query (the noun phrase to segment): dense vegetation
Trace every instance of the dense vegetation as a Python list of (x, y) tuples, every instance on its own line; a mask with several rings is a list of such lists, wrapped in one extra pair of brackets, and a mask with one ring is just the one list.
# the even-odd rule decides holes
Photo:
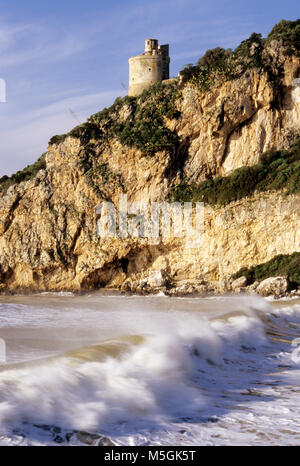
[[(179, 143), (178, 135), (167, 128), (163, 117), (176, 118), (180, 116), (176, 106), (176, 101), (180, 100), (182, 87), (187, 81), (193, 84), (203, 91), (207, 91), (214, 85), (229, 79), (235, 79), (251, 68), (257, 68), (267, 73), (270, 81), (276, 86), (283, 75), (281, 67), (275, 64), (273, 58), (269, 55), (267, 47), (271, 40), (278, 40), (286, 49), (287, 53), (299, 54), (300, 34), (300, 20), (294, 21), (281, 20), (272, 30), (267, 38), (263, 39), (261, 34), (254, 33), (240, 44), (234, 51), (218, 47), (208, 51), (198, 61), (196, 65), (189, 65), (181, 71), (181, 86), (178, 82), (166, 84), (159, 83), (152, 86), (137, 98), (130, 97), (118, 98), (110, 108), (106, 108), (90, 117), (87, 122), (73, 129), (70, 133), (54, 137), (50, 140), (50, 144), (56, 144), (61, 142), (68, 136), (80, 137), (82, 144), (88, 144), (91, 139), (106, 140), (113, 137), (117, 137), (122, 144), (140, 149), (144, 155), (152, 155), (156, 152), (164, 150), (172, 153)], [(119, 118), (120, 113), (126, 106), (129, 111), (127, 118), (123, 120)]]
[(165, 123), (164, 118), (178, 118), (180, 114), (177, 109), (177, 103), (181, 96), (181, 92), (176, 84), (168, 83), (169, 84), (157, 83), (146, 90), (138, 97), (131, 97), (117, 98), (111, 107), (106, 108), (90, 117), (87, 122), (74, 128), (70, 133), (59, 136), (55, 136), (50, 140), (49, 144), (58, 144), (64, 141), (66, 137), (71, 136), (79, 138), (82, 146), (78, 159), (78, 164), (82, 168), (86, 181), (102, 199), (109, 199), (109, 193), (118, 187), (124, 191), (124, 182), (119, 175), (110, 171), (107, 165), (101, 162), (101, 153), (105, 148), (107, 143), (114, 138), (118, 139), (124, 145), (137, 148), (146, 156), (152, 156), (159, 151), (165, 151), (173, 155), (179, 143), (178, 133), (169, 130)]
[[(169, 130), (164, 123), (164, 117), (171, 118), (176, 118), (180, 115), (176, 107), (176, 101), (180, 96), (180, 92), (177, 88), (176, 84), (166, 84), (158, 83), (145, 90), (138, 98), (130, 97), (118, 98), (110, 108), (106, 108), (90, 117), (86, 123), (75, 128), (68, 134), (59, 136), (55, 136), (50, 140), (50, 144), (56, 144), (63, 141), (68, 136), (80, 137), (82, 143), (87, 144), (92, 138), (106, 140), (114, 137), (118, 138), (121, 143), (131, 147), (135, 147), (140, 150), (145, 155), (153, 155), (158, 151), (162, 151), (173, 152), (180, 141), (176, 133)], [(123, 122), (119, 114), (121, 110), (127, 107), (128, 117)]]
[(282, 41), (286, 48), (286, 53), (289, 55), (293, 55), (300, 56), (300, 19), (294, 21), (282, 20), (274, 26), (267, 38), (267, 42), (273, 40), (277, 40)]
[(290, 255), (280, 255), (276, 256), (268, 262), (249, 268), (243, 268), (233, 275), (232, 279), (236, 279), (243, 276), (247, 278), (249, 285), (257, 281), (261, 281), (267, 278), (274, 276), (288, 276), (290, 282), (293, 287), (300, 286), (300, 252), (296, 252)]
[(189, 82), (195, 85), (202, 91), (207, 91), (214, 85), (230, 79), (234, 79), (240, 77), (247, 70), (253, 68), (257, 68), (267, 73), (270, 82), (276, 84), (282, 75), (282, 69), (274, 64), (273, 57), (269, 54), (268, 47), (272, 40), (276, 40), (280, 42), (285, 49), (285, 53), (289, 55), (293, 54), (299, 56), (300, 54), (300, 20), (292, 21), (282, 20), (274, 27), (266, 39), (262, 38), (261, 34), (254, 33), (247, 39), (242, 42), (234, 51), (218, 47), (207, 51), (203, 57), (199, 59), (196, 65), (187, 65), (181, 73), (183, 83)]
[(285, 150), (277, 151), (273, 149), (261, 155), (258, 164), (248, 167), (247, 166), (236, 169), (229, 175), (225, 177), (219, 176), (213, 179), (205, 181), (199, 184), (190, 184), (183, 182), (178, 185), (171, 190), (170, 199), (173, 201), (190, 202), (206, 202), (212, 205), (216, 205), (223, 206), (232, 202), (251, 195), (256, 191), (261, 192), (271, 190), (284, 190), (285, 194), (291, 194), (300, 192), (300, 135), (294, 139), (289, 150)]
[(116, 190), (118, 186), (123, 193), (124, 191), (124, 183), (122, 178), (119, 174), (115, 173), (109, 168), (107, 163), (88, 163), (86, 160), (81, 166), (85, 168), (84, 173), (86, 183), (93, 189), (100, 199), (109, 201), (110, 199), (109, 193), (117, 191)]
[(57, 144), (61, 143), (69, 136), (75, 137), (80, 139), (83, 145), (88, 144), (91, 139), (99, 139), (103, 136), (103, 132), (99, 128), (99, 127), (89, 122), (87, 122), (73, 128), (69, 133), (61, 135), (55, 135), (50, 139), (49, 144)]
[[(300, 47), (300, 20), (294, 21), (281, 20), (272, 30), (266, 40), (259, 34), (254, 33), (233, 51), (229, 49), (225, 50), (219, 47), (208, 51), (200, 58), (195, 66), (189, 65), (181, 73), (182, 80), (166, 84), (159, 83), (152, 86), (139, 97), (131, 97), (117, 98), (113, 105), (91, 116), (86, 123), (76, 127), (67, 134), (52, 137), (49, 144), (57, 144), (63, 142), (68, 135), (81, 139), (82, 149), (78, 162), (82, 167), (88, 182), (98, 190), (96, 178), (107, 178), (100, 160), (96, 160), (107, 141), (112, 138), (117, 138), (122, 144), (139, 149), (146, 156), (152, 156), (158, 151), (165, 151), (171, 155), (175, 154), (180, 142), (178, 135), (166, 126), (165, 118), (173, 119), (181, 117), (177, 106), (182, 94), (182, 88), (188, 81), (203, 91), (208, 91), (212, 86), (225, 80), (239, 77), (248, 69), (255, 67), (268, 73), (269, 78), (275, 85), (282, 77), (282, 69), (275, 64), (267, 52), (268, 44), (273, 40), (277, 40), (285, 47), (286, 53), (299, 55)], [(255, 190), (278, 189), (285, 188), (287, 193), (299, 191), (299, 145), (290, 152), (271, 151), (262, 157), (258, 165), (254, 167), (245, 167), (234, 172), (230, 177), (224, 178), (219, 177), (214, 180), (198, 186), (181, 183), (172, 193), (173, 197), (183, 200), (189, 199), (203, 199), (210, 203), (222, 205), (250, 194)], [(41, 168), (45, 168), (44, 155), (36, 163), (9, 177), (5, 176), (0, 179), (0, 192), (5, 192), (11, 185), (33, 178)], [(110, 174), (110, 180), (114, 179), (116, 175)]]
[(114, 128), (114, 134), (119, 138), (120, 142), (128, 146), (139, 148), (144, 155), (153, 155), (159, 151), (166, 151), (172, 154), (180, 142), (177, 133), (170, 130), (165, 124), (164, 117), (171, 118), (178, 118), (179, 114), (176, 105), (176, 101), (180, 96), (175, 84), (164, 85), (159, 83), (144, 91), (143, 94), (132, 103), (132, 110), (129, 117), (125, 121)]
[(5, 194), (9, 187), (20, 182), (27, 181), (35, 177), (39, 170), (46, 168), (45, 155), (44, 153), (34, 164), (28, 166), (21, 171), (18, 172), (9, 177), (5, 175), (0, 180), (0, 193)]

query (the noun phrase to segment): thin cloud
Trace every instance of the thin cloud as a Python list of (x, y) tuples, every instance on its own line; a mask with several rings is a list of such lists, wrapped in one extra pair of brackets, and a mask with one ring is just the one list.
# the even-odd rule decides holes
[(65, 37), (61, 40), (53, 40), (53, 37), (47, 29), (43, 29), (40, 25), (35, 25), (30, 24), (26, 25), (16, 25), (6, 26), (0, 25), (0, 61), (2, 69), (23, 64), (32, 61), (38, 61), (46, 60), (50, 62), (58, 61), (82, 52), (86, 47), (86, 43), (74, 35)]
[(7, 2), (5, 17), (0, 12), (0, 77), (7, 81), (7, 103), (0, 107), (0, 173), (10, 173), (34, 161), (45, 148), (50, 136), (67, 131), (78, 123), (70, 111), (74, 111), (80, 121), (84, 121), (87, 116), (110, 104), (118, 94), (125, 94), (117, 89), (123, 82), (128, 84), (128, 73), (127, 58), (142, 52), (145, 36), (154, 37), (171, 45), (171, 74), (175, 76), (186, 63), (195, 62), (208, 49), (218, 46), (234, 48), (254, 31), (266, 33), (265, 29), (270, 27), (284, 15), (293, 14), (294, 9), (273, 4), (269, 15), (263, 16), (260, 2), (239, 2), (239, 6), (231, 2), (188, 0), (155, 0), (148, 2), (139, 0), (117, 1), (106, 4), (104, 9), (102, 2), (87, 2), (81, 15), (78, 0), (71, 1), (75, 8), (70, 11), (69, 6), (56, 0), (47, 4), (48, 17), (34, 6), (35, 2), (28, 0), (26, 7), (26, 20), (16, 23), (14, 2)]
[[(111, 104), (117, 95), (123, 95), (125, 91), (117, 90), (112, 91), (79, 96), (62, 100), (48, 106), (42, 107), (29, 112), (23, 113), (15, 123), (14, 128), (8, 125), (2, 127), (1, 142), (0, 176), (14, 172), (35, 161), (41, 153), (47, 149), (47, 143), (51, 136), (67, 132), (79, 123), (73, 114), (77, 116), (80, 122), (84, 122), (89, 115), (98, 111)], [(9, 170), (8, 168), (8, 160), (10, 160)]]

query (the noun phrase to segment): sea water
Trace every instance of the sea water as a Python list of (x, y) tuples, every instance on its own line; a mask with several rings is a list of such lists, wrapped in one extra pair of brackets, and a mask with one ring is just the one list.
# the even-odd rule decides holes
[(95, 293), (87, 295), (51, 294), (28, 296), (0, 297), (0, 337), (5, 343), (7, 360), (0, 365), (0, 445), (63, 445), (98, 444), (101, 439), (114, 445), (296, 445), (300, 443), (300, 353), (297, 340), (300, 336), (300, 300), (271, 302), (256, 296), (237, 296), (201, 298), (168, 298), (163, 295), (148, 297), (132, 297)]

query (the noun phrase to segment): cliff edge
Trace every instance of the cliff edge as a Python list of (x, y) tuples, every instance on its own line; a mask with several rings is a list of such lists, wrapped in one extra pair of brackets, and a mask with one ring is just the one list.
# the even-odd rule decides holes
[[(86, 123), (75, 128), (68, 134), (52, 138), (47, 151), (36, 164), (9, 178), (4, 176), (0, 181), (0, 287), (3, 292), (26, 291), (76, 291), (105, 287), (142, 291), (160, 288), (169, 290), (189, 282), (194, 290), (228, 290), (239, 269), (259, 266), (281, 257), (293, 257), (295, 272), (290, 282), (300, 286), (299, 258), (300, 248), (299, 208), (300, 176), (300, 55), (299, 48), (300, 20), (293, 22), (282, 22), (274, 27), (267, 39), (255, 33), (233, 52), (219, 48), (207, 52), (195, 66), (186, 68), (177, 79), (167, 84), (154, 85), (137, 97), (118, 98), (112, 107), (90, 117)], [(121, 194), (126, 194), (129, 204), (167, 201), (204, 202), (204, 230), (201, 246), (188, 250), (182, 238), (161, 238), (158, 244), (152, 244), (145, 238), (101, 238), (96, 234), (97, 207), (102, 200), (110, 201), (117, 206)]]

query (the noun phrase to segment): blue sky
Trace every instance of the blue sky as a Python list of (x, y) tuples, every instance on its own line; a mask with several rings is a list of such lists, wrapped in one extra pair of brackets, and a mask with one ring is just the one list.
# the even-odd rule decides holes
[(207, 49), (218, 46), (234, 48), (253, 32), (260, 32), (265, 36), (281, 18), (294, 20), (300, 17), (299, 0), (222, 0), (109, 0), (53, 0), (49, 2), (41, 0), (0, 0), (0, 77), (6, 81), (7, 91), (7, 103), (0, 103), (0, 176), (14, 172), (33, 162), (46, 150), (48, 140), (52, 135), (64, 133), (85, 120), (91, 114), (112, 103), (117, 96), (125, 94), (128, 83), (128, 57), (144, 52), (144, 38), (151, 37), (159, 39), (160, 43), (170, 43), (171, 75), (176, 76), (185, 64), (195, 62)]

